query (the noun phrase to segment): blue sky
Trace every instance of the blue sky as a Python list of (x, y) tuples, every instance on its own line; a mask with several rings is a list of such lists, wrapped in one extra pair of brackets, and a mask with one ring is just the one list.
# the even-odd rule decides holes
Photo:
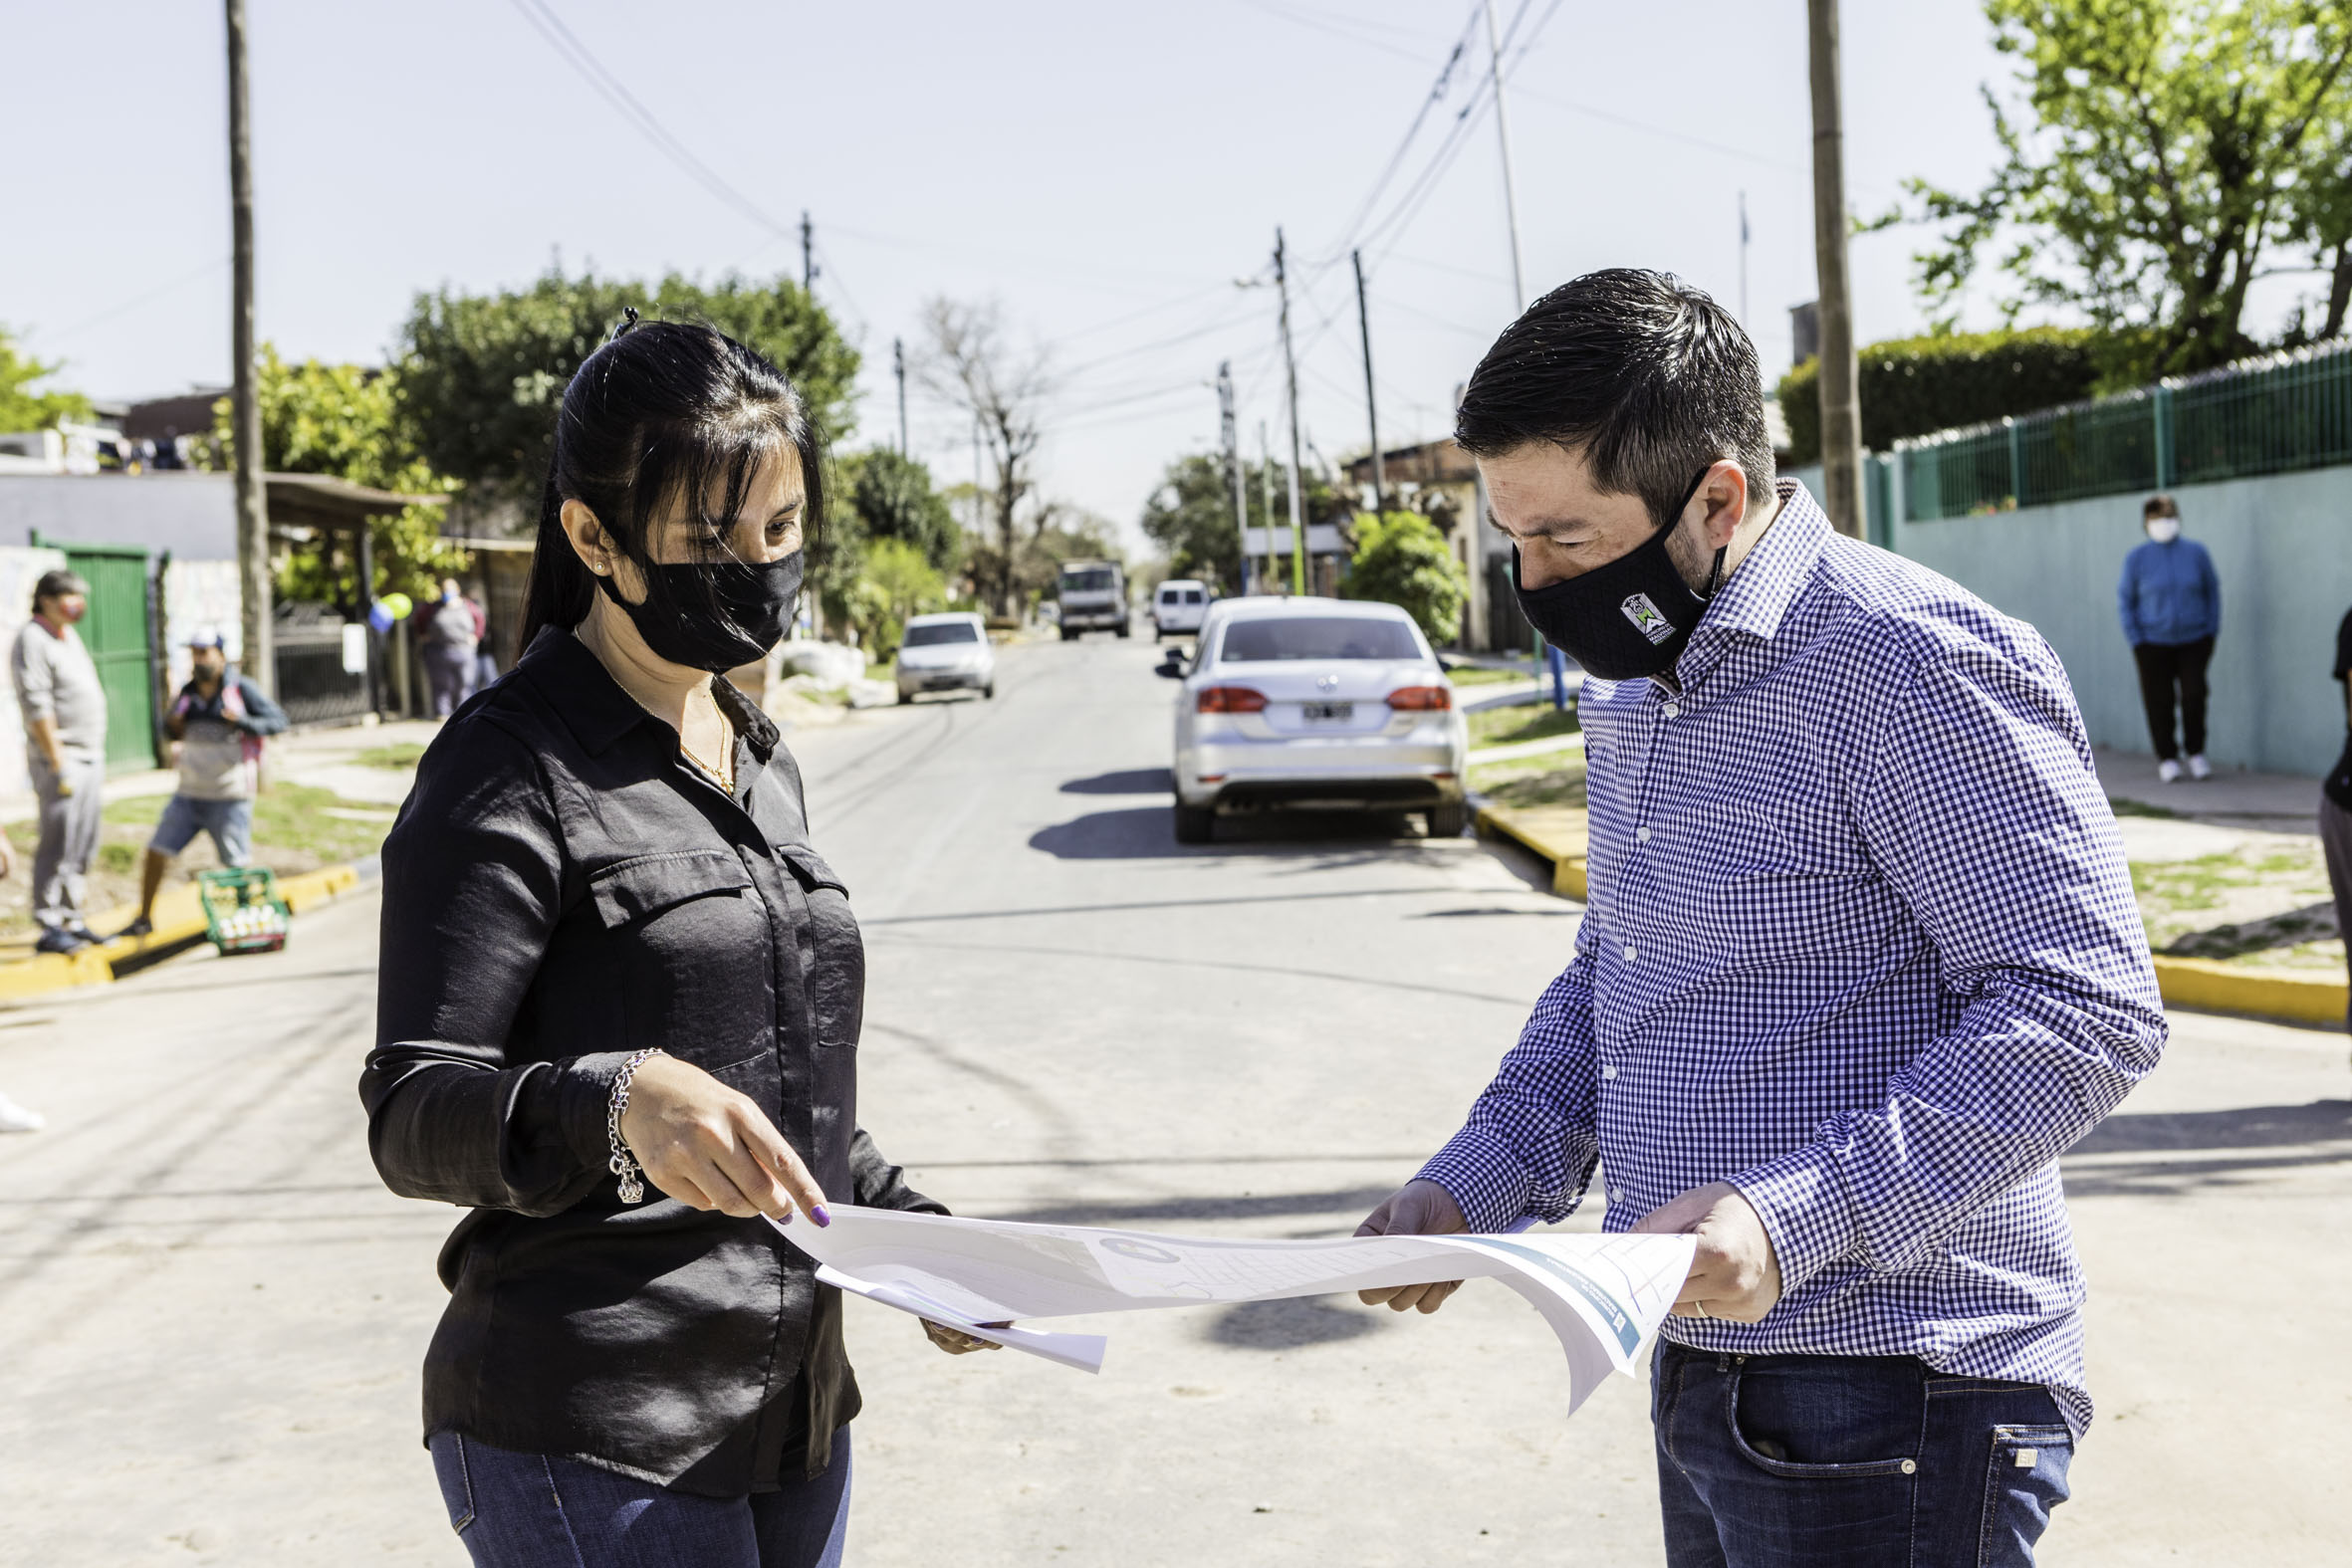
[[(823, 273), (816, 287), (867, 352), (858, 444), (894, 435), (889, 351), (928, 296), (996, 297), (1019, 332), (1049, 346), (1062, 374), (1042, 467), (1045, 491), (1111, 517), (1128, 532), (1164, 461), (1215, 441), (1215, 366), (1234, 360), (1250, 445), (1261, 418), (1280, 429), (1273, 292), (1234, 283), (1262, 273), (1279, 223), (1295, 255), (1303, 423), (1317, 450), (1336, 460), (1365, 444), (1362, 376), (1345, 240), (1376, 229), (1366, 249), (1383, 433), (1389, 444), (1444, 432), (1451, 392), (1514, 310), (1494, 124), (1482, 116), (1410, 210), (1400, 211), (1486, 62), (1469, 0), (1201, 0), (1148, 6), (1010, 0), (997, 6), (551, 0), (576, 37), (740, 203), (697, 184), (575, 72), (514, 0), (251, 0), (262, 333), (290, 356), (380, 361), (417, 289), (519, 285), (560, 257), (612, 274), (798, 270), (800, 212), (814, 215)], [(1750, 211), (1749, 317), (1771, 374), (1788, 362), (1786, 307), (1813, 295), (1802, 3), (1529, 1), (1509, 104), (1529, 294), (1601, 265), (1667, 267), (1738, 306), (1740, 193)], [(43, 151), (11, 162), (0, 256), (0, 316), (75, 385), (106, 397), (162, 393), (227, 374), (225, 118), (218, 6), (127, 0), (99, 27), (75, 7), (10, 7), (11, 106)], [(1964, 0), (1846, 3), (1851, 205), (1880, 211), (1910, 174), (1973, 185), (1997, 156), (1979, 84), (2006, 76), (1978, 7)], [(1908, 258), (1921, 236), (1901, 229), (1856, 241), (1857, 313), (1864, 341), (1917, 329)], [(950, 481), (972, 470), (965, 426), (916, 395), (913, 444)], [(1350, 231), (1456, 41), (1470, 37), (1452, 87), (1359, 227)]]

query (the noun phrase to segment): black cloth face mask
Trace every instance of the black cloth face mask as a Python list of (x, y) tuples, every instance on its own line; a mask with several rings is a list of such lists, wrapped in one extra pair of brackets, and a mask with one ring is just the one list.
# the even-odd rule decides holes
[(1619, 681), (1660, 674), (1673, 666), (1719, 586), (1727, 548), (1718, 550), (1706, 593), (1695, 592), (1687, 585), (1668, 553), (1666, 541), (1706, 478), (1704, 470), (1665, 524), (1628, 554), (1568, 579), (1531, 590), (1525, 587), (1517, 545), (1513, 551), (1513, 580), (1521, 608), (1531, 625), (1594, 677)]
[[(803, 582), (805, 552), (798, 551), (770, 562), (668, 563), (652, 565), (676, 610), (673, 617), (651, 611), (652, 598), (634, 605), (623, 600), (611, 575), (597, 575), (598, 588), (626, 613), (652, 653), (670, 662), (719, 674), (763, 659), (784, 636)], [(711, 595), (717, 599), (717, 614), (706, 605)]]

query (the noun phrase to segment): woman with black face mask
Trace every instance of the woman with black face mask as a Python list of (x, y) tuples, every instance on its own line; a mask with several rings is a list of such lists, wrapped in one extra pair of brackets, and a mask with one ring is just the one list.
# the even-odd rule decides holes
[[(792, 619), (807, 538), (822, 514), (822, 451), (799, 394), (765, 358), (706, 327), (634, 324), (631, 320), (576, 373), (564, 396), (528, 594), (525, 653), (513, 672), (437, 737), (385, 847), (378, 1036), (360, 1084), (376, 1166), (395, 1193), (469, 1207), (439, 1259), (451, 1300), (425, 1359), (425, 1434), (454, 1526), (480, 1568), (599, 1561), (775, 1568), (839, 1562), (857, 1390), (842, 1351), (839, 1298), (787, 1237), (837, 1202), (944, 1214), (904, 1182), (856, 1123), (855, 1082), (864, 959), (844, 886), (809, 842), (799, 774), (774, 725), (723, 676), (769, 652)], [(939, 1347), (960, 1354), (981, 1342), (930, 1326)]]

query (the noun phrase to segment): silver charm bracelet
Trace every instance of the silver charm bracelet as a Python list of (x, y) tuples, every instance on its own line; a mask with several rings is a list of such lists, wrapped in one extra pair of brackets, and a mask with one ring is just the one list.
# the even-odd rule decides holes
[(641, 1168), (621, 1137), (620, 1124), (627, 1105), (633, 1076), (642, 1063), (654, 1056), (666, 1053), (658, 1047), (641, 1049), (626, 1060), (615, 1077), (608, 1104), (607, 1130), (610, 1149), (608, 1168), (618, 1180), (618, 1197), (623, 1204), (634, 1205), (643, 1200), (644, 1188)]

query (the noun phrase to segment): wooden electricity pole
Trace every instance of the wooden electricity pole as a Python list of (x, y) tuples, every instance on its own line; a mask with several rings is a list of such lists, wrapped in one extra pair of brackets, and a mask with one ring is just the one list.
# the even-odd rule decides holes
[(1848, 257), (1849, 225), (1843, 187), (1837, 0), (1808, 0), (1810, 79), (1813, 131), (1813, 187), (1820, 336), (1818, 384), (1824, 507), (1836, 531), (1856, 539), (1863, 536), (1857, 354), (1853, 335)]
[(242, 636), (241, 668), (268, 693), (275, 696), (272, 588), (263, 473), (262, 424), (256, 380), (255, 268), (245, 8), (243, 0), (226, 0), (233, 254), (232, 351), (234, 359), (233, 438)]

